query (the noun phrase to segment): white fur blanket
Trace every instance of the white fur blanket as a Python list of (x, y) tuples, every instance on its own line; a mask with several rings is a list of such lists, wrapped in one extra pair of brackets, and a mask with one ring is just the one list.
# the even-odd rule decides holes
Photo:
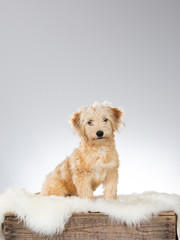
[[(62, 232), (65, 224), (73, 213), (90, 211), (95, 212), (102, 212), (115, 220), (127, 223), (129, 225), (138, 224), (147, 220), (154, 214), (156, 215), (161, 211), (169, 211), (173, 210), (178, 216), (178, 219), (180, 218), (180, 196), (174, 194), (170, 194), (151, 192), (146, 192), (142, 194), (120, 195), (117, 200), (105, 200), (100, 197), (93, 201), (86, 199), (81, 199), (77, 197), (65, 197), (48, 196), (48, 197), (32, 194), (20, 189), (14, 188), (8, 190), (0, 196), (0, 225), (4, 220), (4, 214), (8, 212), (12, 212), (25, 222), (26, 226), (34, 232), (45, 235), (51, 235)], [(180, 219), (177, 225), (178, 236), (180, 236)], [(4, 239), (1, 231), (0, 233), (0, 240)]]

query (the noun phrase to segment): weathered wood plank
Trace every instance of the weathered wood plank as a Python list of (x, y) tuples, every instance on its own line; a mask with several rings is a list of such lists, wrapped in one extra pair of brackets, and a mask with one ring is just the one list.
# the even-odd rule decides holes
[[(162, 211), (164, 212), (160, 212), (158, 215), (172, 216), (177, 215), (173, 212), (175, 211)], [(16, 215), (10, 212), (8, 212), (4, 214), (5, 218), (7, 216), (14, 216)], [(105, 215), (99, 212), (89, 212), (88, 215), (89, 213), (98, 214), (96, 215), (102, 214), (104, 217)], [(82, 215), (82, 213), (77, 213), (73, 214), (75, 215), (79, 216), (77, 215)], [(85, 213), (83, 213), (83, 214), (87, 214)]]
[(5, 215), (4, 226), (4, 232), (6, 240), (35, 240), (33, 239), (42, 240), (96, 240), (134, 240), (155, 240), (164, 240), (162, 239), (171, 240), (176, 240), (176, 216), (174, 212), (162, 212), (157, 216), (153, 216), (152, 219), (138, 226), (129, 227), (125, 224), (114, 222), (111, 221), (108, 216), (104, 215), (101, 213), (81, 213), (75, 214), (71, 217), (66, 225), (65, 229), (63, 233), (59, 235), (51, 237), (46, 237), (35, 234), (25, 227), (22, 221), (18, 221), (17, 217), (9, 213)]

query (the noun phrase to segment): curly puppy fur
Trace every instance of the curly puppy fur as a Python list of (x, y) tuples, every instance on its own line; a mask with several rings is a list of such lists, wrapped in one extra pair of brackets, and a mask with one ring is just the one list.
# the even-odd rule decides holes
[(71, 120), (74, 130), (81, 138), (80, 144), (79, 148), (75, 149), (72, 154), (56, 167), (55, 170), (48, 175), (42, 187), (41, 194), (44, 195), (56, 195), (61, 196), (76, 195), (82, 198), (88, 198), (93, 199), (93, 191), (102, 183), (104, 190), (104, 199), (117, 199), (118, 170), (119, 164), (118, 154), (115, 147), (114, 136), (114, 131), (117, 131), (122, 123), (122, 111), (118, 108), (111, 107), (109, 104), (104, 103), (102, 104), (95, 104), (91, 106), (81, 108), (78, 112), (74, 113)]

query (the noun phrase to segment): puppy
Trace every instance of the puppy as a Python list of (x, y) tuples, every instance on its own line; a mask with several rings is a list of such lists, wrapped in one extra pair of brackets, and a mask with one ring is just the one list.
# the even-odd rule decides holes
[(95, 104), (91, 106), (81, 108), (78, 112), (74, 113), (71, 120), (74, 129), (81, 139), (79, 148), (75, 149), (72, 154), (56, 167), (55, 170), (48, 175), (42, 187), (41, 195), (51, 195), (64, 196), (75, 195), (81, 198), (86, 198), (93, 199), (93, 191), (102, 183), (104, 190), (104, 199), (117, 199), (118, 170), (119, 164), (118, 154), (115, 147), (114, 136), (114, 131), (117, 131), (122, 123), (122, 112), (119, 108), (115, 108), (106, 103), (101, 104)]

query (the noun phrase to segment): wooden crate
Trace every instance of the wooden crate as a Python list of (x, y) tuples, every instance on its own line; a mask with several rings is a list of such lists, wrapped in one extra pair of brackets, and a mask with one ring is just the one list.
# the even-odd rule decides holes
[(169, 240), (176, 240), (176, 224), (177, 220), (174, 212), (162, 212), (157, 216), (153, 216), (149, 221), (142, 224), (138, 226), (129, 227), (125, 224), (114, 222), (111, 221), (108, 216), (104, 215), (101, 213), (83, 213), (73, 214), (66, 225), (63, 233), (55, 236), (48, 237), (40, 236), (31, 232), (31, 231), (24, 226), (23, 222), (18, 220), (16, 216), (12, 214), (6, 214), (3, 226), (4, 235), (6, 240), (35, 240), (33, 239), (42, 240), (106, 240), (143, 240), (160, 240), (164, 239)]

